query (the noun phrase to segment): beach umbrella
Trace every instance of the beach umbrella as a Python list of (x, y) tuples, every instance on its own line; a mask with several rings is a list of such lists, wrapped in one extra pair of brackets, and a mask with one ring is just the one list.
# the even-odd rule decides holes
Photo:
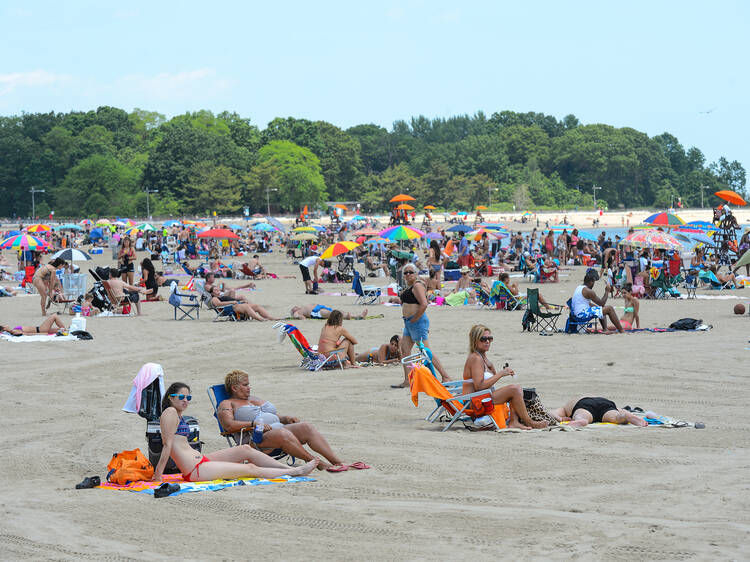
[(470, 232), (467, 236), (468, 239), (475, 241), (481, 241), (483, 234), (487, 234), (488, 237), (493, 237), (497, 239), (501, 239), (507, 237), (507, 234), (496, 231), (485, 229), (480, 228), (480, 229)]
[(347, 208), (345, 205), (341, 204), (334, 204), (333, 207), (336, 208), (343, 210), (347, 210)]
[(479, 210), (486, 210), (489, 208), (483, 205), (479, 205), (474, 209)]
[(22, 234), (22, 232), (18, 230), (10, 230), (12, 231), (8, 231), (6, 234), (7, 237), (14, 236)]
[(104, 218), (97, 220), (96, 223), (98, 225), (111, 225), (111, 223), (108, 219)]
[(367, 228), (356, 231), (357, 234), (361, 234), (367, 236), (372, 236), (379, 235), (380, 231), (375, 229), (370, 228)]
[(25, 231), (32, 233), (44, 232), (48, 232), (52, 230), (50, 226), (43, 224), (34, 224), (27, 227)]
[(347, 253), (353, 249), (361, 245), (360, 243), (349, 241), (343, 241), (335, 243), (330, 246), (320, 255), (321, 259), (330, 259), (339, 255)]
[(711, 237), (706, 234), (702, 232), (693, 232), (691, 233), (687, 233), (691, 240), (696, 242), (705, 244), (710, 245), (714, 245), (714, 241)]
[(181, 226), (182, 224), (180, 221), (176, 220), (170, 220), (163, 223), (163, 226), (169, 227), (176, 226)]
[(531, 212), (527, 211), (523, 213), (522, 216), (532, 216), (533, 214)]
[(91, 260), (91, 257), (87, 254), (77, 249), (70, 248), (59, 251), (52, 255), (51, 259), (61, 258), (67, 261), (86, 261)]
[(454, 225), (446, 229), (447, 232), (465, 232), (463, 233), (471, 232), (473, 229), (467, 225), (463, 225), (459, 224), (458, 225)]
[(733, 267), (738, 268), (743, 265), (747, 265), (750, 264), (750, 251), (746, 251), (737, 261), (734, 265)]
[(253, 232), (254, 231), (264, 231), (262, 232), (274, 231), (275, 229), (274, 227), (267, 223), (258, 223), (252, 227)]
[(27, 234), (19, 234), (7, 238), (0, 243), (0, 249), (22, 248), (32, 250), (41, 249), (49, 245), (45, 241), (35, 236)]
[(275, 218), (270, 216), (266, 216), (265, 218), (267, 222), (273, 226), (278, 230), (285, 233), (286, 229), (284, 225), (279, 220)]
[(667, 233), (653, 229), (635, 232), (624, 239), (620, 241), (620, 245), (627, 245), (639, 248), (656, 248), (669, 250), (682, 249), (682, 243)]
[(118, 220), (112, 223), (114, 226), (120, 226), (118, 227), (128, 226), (126, 222)]
[(240, 230), (244, 228), (244, 226), (236, 224), (230, 224), (229, 223), (228, 228), (235, 230), (239, 229)]
[(488, 230), (508, 230), (505, 226), (498, 223), (481, 223), (479, 226)]
[(123, 231), (123, 235), (128, 236), (137, 236), (139, 232), (143, 232), (136, 227), (131, 227), (129, 228), (128, 228)]
[(714, 231), (718, 228), (711, 222), (707, 221), (690, 221), (684, 225), (679, 228), (679, 230), (686, 231), (698, 231), (707, 232)]
[(435, 206), (431, 205), (425, 205), (423, 208), (426, 210), (435, 210), (436, 208)]
[(457, 215), (464, 216), (468, 215), (468, 213), (464, 211), (460, 211), (456, 213)]
[(686, 233), (682, 233), (677, 231), (673, 231), (671, 234), (672, 236), (681, 242), (692, 243), (693, 243), (693, 241)]
[(156, 228), (152, 225), (148, 223), (142, 223), (135, 227), (139, 230), (144, 231), (156, 231)]
[(315, 232), (319, 231), (314, 227), (310, 226), (300, 226), (302, 227), (297, 227), (292, 230), (292, 232)]
[(312, 225), (312, 228), (319, 232), (327, 230), (326, 229), (326, 228), (320, 225)]
[(735, 205), (743, 206), (747, 204), (745, 200), (741, 196), (735, 192), (730, 190), (724, 190), (713, 193), (718, 197), (726, 201)]
[(313, 233), (307, 232), (299, 232), (291, 235), (289, 239), (296, 241), (308, 241), (317, 239), (317, 235)]
[(661, 213), (656, 213), (646, 218), (643, 222), (655, 226), (660, 226), (668, 228), (672, 228), (681, 226), (685, 224), (685, 221), (680, 217), (674, 214), (666, 212), (659, 212)]
[(413, 227), (404, 225), (396, 225), (398, 226), (391, 227), (384, 230), (379, 233), (380, 236), (389, 240), (404, 240), (415, 239), (423, 237), (425, 233)]
[(205, 238), (228, 239), (239, 239), (239, 236), (230, 230), (223, 228), (213, 228), (202, 232), (198, 234), (198, 238)]
[(102, 229), (97, 227), (97, 228), (92, 229), (90, 233), (90, 237), (92, 240), (96, 240), (102, 238), (103, 238), (103, 234)]
[(84, 219), (80, 221), (79, 224), (85, 226), (90, 226), (92, 223), (93, 222), (89, 219)]
[(413, 197), (405, 194), (399, 194), (390, 199), (390, 203), (397, 202), (413, 201), (417, 200)]
[(430, 232), (425, 235), (426, 239), (433, 240), (438, 240), (443, 239), (443, 235), (438, 232)]
[(367, 220), (366, 217), (360, 215), (356, 215), (350, 220), (354, 221), (358, 221)]
[(397, 211), (398, 210), (413, 210), (416, 209), (412, 206), (408, 204), (402, 203), (395, 207)]
[(366, 241), (365, 244), (371, 245), (378, 244), (388, 244), (390, 241), (387, 239), (380, 237), (375, 237)]

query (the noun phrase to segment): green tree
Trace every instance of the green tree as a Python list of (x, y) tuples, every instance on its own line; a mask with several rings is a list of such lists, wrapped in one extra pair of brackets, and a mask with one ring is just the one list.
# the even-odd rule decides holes
[(215, 164), (211, 162), (201, 162), (194, 165), (191, 170), (191, 179), (187, 186), (187, 195), (184, 201), (186, 211), (196, 213), (201, 213), (207, 210), (215, 211), (219, 214), (227, 214), (237, 212), (240, 206), (240, 179), (232, 173), (228, 167)]

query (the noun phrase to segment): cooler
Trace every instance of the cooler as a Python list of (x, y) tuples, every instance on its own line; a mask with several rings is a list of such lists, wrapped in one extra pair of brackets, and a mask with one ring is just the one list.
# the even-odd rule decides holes
[(447, 281), (457, 281), (461, 276), (460, 270), (458, 269), (448, 269), (444, 270), (444, 280)]

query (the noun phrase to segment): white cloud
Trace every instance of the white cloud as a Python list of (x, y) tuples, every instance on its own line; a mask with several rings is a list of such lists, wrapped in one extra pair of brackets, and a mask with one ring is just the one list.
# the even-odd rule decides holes
[(218, 77), (215, 71), (209, 68), (205, 68), (174, 73), (160, 73), (152, 76), (136, 74), (126, 76), (118, 80), (120, 86), (137, 93), (166, 99), (190, 97), (196, 93), (216, 93), (226, 90), (230, 84), (229, 80)]
[(29, 88), (45, 86), (60, 82), (68, 81), (71, 76), (51, 73), (44, 70), (35, 70), (35, 71), (15, 73), (0, 74), (0, 95), (4, 95), (10, 93), (19, 88)]

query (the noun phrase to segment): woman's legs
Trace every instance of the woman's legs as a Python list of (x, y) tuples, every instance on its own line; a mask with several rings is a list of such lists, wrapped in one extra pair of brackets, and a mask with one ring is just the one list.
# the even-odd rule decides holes
[(59, 329), (66, 329), (65, 325), (61, 321), (57, 313), (53, 313), (52, 315), (48, 317), (40, 324), (39, 328), (39, 332), (43, 334), (47, 334), (51, 332), (52, 325)]
[(503, 404), (510, 401), (512, 411), (516, 414), (521, 423), (525, 426), (536, 428), (543, 428), (548, 426), (547, 422), (537, 422), (532, 420), (528, 415), (523, 398), (523, 389), (518, 385), (508, 385), (496, 390), (492, 393), (493, 404)]
[(239, 314), (248, 316), (258, 321), (264, 321), (263, 317), (256, 313), (251, 306), (245, 303), (234, 304), (234, 311)]
[[(274, 429), (265, 433), (261, 446), (266, 447), (280, 448), (292, 456), (308, 461), (315, 458), (302, 445), (308, 445), (311, 449), (324, 457), (332, 464), (339, 464), (343, 462), (333, 451), (327, 441), (312, 424), (301, 422), (302, 423), (289, 424), (279, 429)], [(327, 468), (329, 464), (321, 462), (318, 466), (320, 470)]]
[[(399, 344), (401, 352), (401, 358), (406, 357), (411, 354), (414, 343), (409, 335), (403, 335), (401, 339)], [(409, 368), (407, 365), (403, 365), (404, 376), (404, 380), (401, 385), (402, 387), (407, 388), (409, 385)]]
[(258, 304), (250, 304), (250, 306), (254, 311), (265, 319), (270, 320), (280, 320), (272, 316), (271, 316), (269, 312), (260, 305)]
[(32, 281), (33, 286), (36, 288), (40, 295), (40, 300), (42, 315), (46, 317), (46, 307), (48, 295), (47, 285), (40, 279), (36, 279)]
[(423, 339), (422, 342), (424, 346), (431, 349), (432, 353), (432, 362), (440, 374), (443, 382), (451, 381), (452, 380), (443, 367), (437, 356), (431, 348), (427, 339)]

